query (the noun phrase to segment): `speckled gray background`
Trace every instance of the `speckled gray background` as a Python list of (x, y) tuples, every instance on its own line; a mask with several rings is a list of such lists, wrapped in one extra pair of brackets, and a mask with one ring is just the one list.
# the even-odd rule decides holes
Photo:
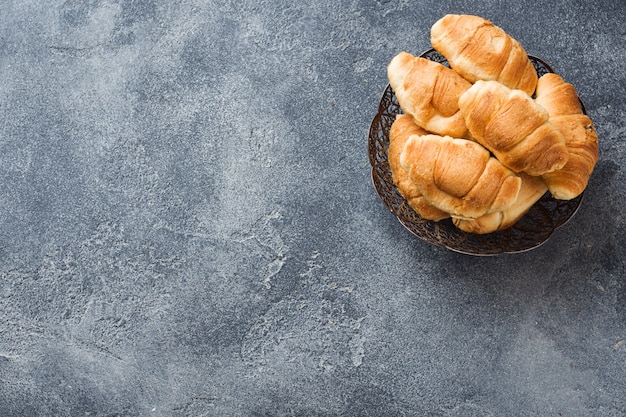
[[(0, 21), (0, 416), (626, 416), (626, 217), (625, 169), (626, 5), (623, 1), (330, 1), (251, 1), (32, 0), (3, 2)], [(429, 27), (445, 13), (474, 13), (493, 20), (577, 87), (599, 132), (601, 156), (578, 215), (540, 248), (521, 255), (476, 258), (433, 247), (409, 234), (384, 207), (372, 188), (366, 145), (367, 130), (386, 82), (386, 64), (401, 49), (418, 54), (429, 47)]]

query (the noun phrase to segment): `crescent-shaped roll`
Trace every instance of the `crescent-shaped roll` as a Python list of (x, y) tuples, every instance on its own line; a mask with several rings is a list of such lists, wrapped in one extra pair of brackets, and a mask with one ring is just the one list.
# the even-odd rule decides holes
[(411, 179), (408, 174), (400, 164), (400, 157), (406, 143), (410, 136), (415, 135), (419, 136), (426, 135), (427, 132), (415, 124), (412, 117), (407, 114), (398, 114), (391, 127), (389, 135), (390, 144), (388, 150), (388, 160), (392, 174), (393, 181), (401, 195), (405, 198), (410, 206), (424, 219), (438, 221), (449, 217), (448, 213), (438, 209), (428, 202)]
[(562, 77), (555, 73), (547, 73), (540, 78), (537, 84), (536, 95), (536, 103), (542, 106), (548, 113), (551, 118), (563, 115), (582, 114), (582, 107), (577, 93), (573, 85), (564, 81)]
[(578, 196), (585, 190), (598, 158), (598, 140), (597, 133), (590, 118), (582, 113), (582, 108), (577, 94), (573, 86), (565, 81), (558, 75), (550, 73), (541, 77), (538, 82), (536, 102), (545, 108), (549, 115), (551, 123), (563, 134), (569, 154), (568, 163), (562, 168), (550, 173), (545, 173), (542, 177), (551, 193), (556, 199), (569, 200)]
[(490, 80), (497, 81), (512, 89), (519, 89), (531, 96), (535, 90), (537, 79), (537, 74), (526, 52), (519, 42), (489, 21), (481, 17), (469, 15), (460, 15), (448, 14), (436, 22), (431, 29), (431, 42), (434, 48), (447, 59), (451, 67), (469, 81), (473, 83), (479, 80)]
[(475, 219), (452, 218), (453, 224), (463, 231), (470, 233), (481, 234), (486, 234), (506, 229), (510, 227), (522, 218), (530, 209), (547, 191), (547, 187), (540, 177), (535, 177), (522, 173), (520, 176), (522, 180), (521, 187), (517, 199), (513, 205), (502, 211), (498, 211), (487, 214)]
[(470, 87), (470, 83), (454, 71), (439, 63), (423, 58), (414, 56), (406, 52), (401, 52), (392, 59), (387, 68), (389, 82), (403, 111), (413, 117), (417, 125), (433, 133), (455, 137), (463, 137), (467, 131), (464, 120), (458, 109), (458, 100), (462, 93)]
[(566, 143), (569, 153), (568, 163), (561, 169), (550, 173), (543, 174), (542, 177), (555, 199), (569, 200), (579, 196), (587, 186), (588, 181), (598, 159), (598, 138), (591, 119), (583, 114), (557, 116), (550, 121), (562, 132), (566, 139)]
[(505, 210), (516, 201), (521, 185), (521, 178), (505, 167), (482, 146), (473, 141), (429, 134), (421, 136), (413, 135), (408, 139), (399, 161), (422, 194), (433, 206), (456, 217), (467, 218), (476, 218), (492, 212)]
[(459, 98), (459, 107), (473, 138), (489, 150), (507, 167), (516, 172), (524, 172), (536, 176), (562, 168), (568, 160), (569, 153), (565, 143), (565, 139), (559, 130), (548, 121), (549, 114), (529, 96), (520, 90), (512, 90), (495, 81), (478, 81)]

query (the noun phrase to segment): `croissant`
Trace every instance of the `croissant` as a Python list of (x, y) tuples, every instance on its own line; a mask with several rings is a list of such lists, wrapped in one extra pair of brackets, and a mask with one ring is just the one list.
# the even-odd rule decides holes
[(521, 219), (530, 209), (547, 191), (547, 187), (540, 177), (535, 177), (522, 173), (520, 176), (522, 180), (520, 190), (517, 199), (513, 205), (502, 211), (498, 211), (487, 214), (475, 219), (469, 219), (453, 218), (453, 224), (463, 231), (470, 233), (481, 234), (485, 234), (503, 230), (511, 226)]
[(469, 82), (452, 70), (438, 63), (420, 57), (416, 57), (406, 52), (401, 52), (392, 59), (388, 66), (388, 79), (399, 103), (404, 112), (411, 115), (419, 126), (431, 132), (441, 135), (449, 135), (455, 137), (463, 137), (467, 130), (462, 116), (459, 111), (458, 100), (461, 94), (471, 86)]
[(438, 221), (443, 219), (449, 217), (449, 214), (438, 209), (430, 204), (425, 198), (400, 164), (400, 157), (408, 138), (412, 135), (422, 136), (428, 133), (415, 124), (411, 116), (406, 114), (398, 114), (391, 127), (389, 135), (390, 144), (388, 150), (388, 159), (394, 183), (400, 193), (407, 201), (410, 206), (424, 219)]
[(541, 77), (537, 83), (536, 94), (536, 103), (540, 104), (548, 113), (550, 117), (565, 115), (578, 114), (582, 114), (582, 107), (577, 93), (573, 85), (564, 81), (562, 77), (555, 73), (547, 73)]
[(515, 202), (521, 186), (521, 178), (505, 167), (478, 143), (468, 140), (428, 134), (423, 136), (414, 135), (409, 138), (400, 157), (400, 163), (426, 199), (435, 207), (456, 217), (469, 218), (476, 218), (492, 212), (505, 210)]
[(512, 90), (495, 81), (479, 81), (459, 97), (459, 108), (465, 119), (466, 125), (474, 139), (491, 151), (505, 166), (516, 172), (524, 172), (536, 176), (562, 168), (567, 161), (569, 153), (565, 144), (565, 139), (558, 129), (550, 123), (548, 113), (529, 96), (520, 90)]
[(434, 48), (446, 58), (453, 69), (469, 81), (473, 83), (479, 80), (492, 80), (497, 81), (512, 89), (519, 89), (532, 96), (537, 82), (537, 74), (523, 47), (513, 38), (489, 21), (477, 16), (467, 15), (453, 15), (449, 14), (437, 21), (431, 28), (431, 42)]
[(536, 102), (543, 106), (550, 115), (550, 121), (563, 134), (569, 154), (568, 162), (563, 168), (553, 172), (544, 174), (542, 177), (551, 193), (556, 199), (567, 200), (572, 199), (580, 195), (586, 187), (592, 172), (598, 159), (598, 138), (593, 123), (589, 117), (583, 114), (580, 101), (574, 87), (570, 84), (565, 82), (559, 75), (550, 73), (541, 77), (538, 82)]

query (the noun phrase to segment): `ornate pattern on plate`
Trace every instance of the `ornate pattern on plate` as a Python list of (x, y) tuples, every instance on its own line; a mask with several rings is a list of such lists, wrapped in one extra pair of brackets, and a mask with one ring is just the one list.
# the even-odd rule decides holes
[[(394, 185), (388, 161), (389, 131), (396, 115), (403, 113), (391, 88), (388, 84), (379, 103), (378, 111), (370, 126), (368, 144), (369, 157), (372, 168), (372, 180), (376, 191), (386, 207), (395, 215), (403, 226), (416, 236), (435, 245), (463, 253), (475, 255), (492, 255), (521, 252), (532, 249), (542, 244), (552, 235), (554, 231), (566, 223), (577, 211), (582, 200), (582, 195), (570, 201), (555, 200), (548, 192), (535, 204), (523, 218), (511, 227), (505, 230), (483, 235), (466, 233), (455, 227), (450, 219), (436, 222), (423, 219), (409, 206), (407, 201), (401, 196)], [(545, 61), (533, 56), (529, 56), (539, 76), (554, 71)], [(419, 56), (448, 66), (447, 60), (434, 49), (430, 49)]]

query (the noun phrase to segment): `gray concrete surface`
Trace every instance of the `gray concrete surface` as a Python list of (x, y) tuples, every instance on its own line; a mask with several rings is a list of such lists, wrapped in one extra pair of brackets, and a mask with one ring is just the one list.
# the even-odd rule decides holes
[[(55, 0), (3, 2), (0, 17), (0, 416), (626, 416), (626, 268), (625, 115), (626, 7), (624, 1), (329, 1), (226, 1)], [(576, 86), (599, 132), (601, 156), (578, 215), (541, 248), (519, 255), (477, 259), (435, 247), (413, 237), (385, 209), (372, 188), (366, 149), (367, 130), (386, 82), (385, 64), (400, 50), (419, 53), (429, 48), (429, 26), (446, 13), (473, 13), (491, 19)]]

